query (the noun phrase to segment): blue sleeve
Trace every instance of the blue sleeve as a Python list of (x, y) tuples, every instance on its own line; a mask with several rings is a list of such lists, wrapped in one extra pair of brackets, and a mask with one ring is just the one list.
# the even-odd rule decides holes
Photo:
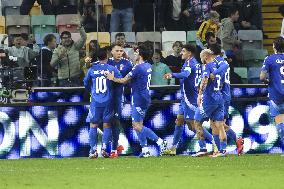
[(266, 71), (268, 74), (269, 70), (269, 65), (270, 61), (269, 57), (266, 57), (263, 63), (263, 65), (261, 69), (261, 71)]
[(185, 78), (187, 78), (191, 73), (191, 67), (189, 66), (185, 66), (183, 70), (181, 71), (183, 72), (178, 73), (174, 73), (173, 72), (172, 77), (180, 79)]
[(131, 71), (126, 75), (131, 78), (135, 78), (137, 75), (139, 71), (139, 68), (136, 66), (134, 66)]
[(223, 61), (222, 62), (221, 64), (220, 62), (219, 68), (213, 71), (213, 74), (216, 75), (222, 73), (223, 73), (229, 68), (229, 64)]
[(123, 70), (121, 71), (122, 77), (125, 77), (132, 69), (132, 64), (131, 63), (127, 61), (124, 66), (125, 66)]
[(84, 78), (83, 83), (84, 81), (84, 85), (87, 90), (91, 91), (91, 82), (90, 84), (91, 80), (91, 70), (93, 69), (90, 68), (87, 73), (85, 77)]

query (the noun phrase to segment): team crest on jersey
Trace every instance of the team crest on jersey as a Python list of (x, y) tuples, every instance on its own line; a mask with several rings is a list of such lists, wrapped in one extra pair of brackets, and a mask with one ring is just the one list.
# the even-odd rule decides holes
[(121, 64), (119, 69), (120, 71), (123, 70), (124, 66), (125, 65)]

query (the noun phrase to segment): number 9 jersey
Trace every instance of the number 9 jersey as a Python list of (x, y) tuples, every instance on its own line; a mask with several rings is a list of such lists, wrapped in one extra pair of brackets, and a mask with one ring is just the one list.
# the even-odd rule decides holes
[(275, 54), (269, 56), (265, 59), (261, 70), (267, 72), (269, 75), (269, 88), (268, 86), (269, 96), (270, 100), (277, 104), (283, 104), (284, 102), (284, 54)]
[(108, 80), (104, 75), (105, 72), (114, 72), (114, 76), (117, 78), (121, 78), (121, 75), (119, 71), (113, 66), (103, 63), (102, 63), (96, 62), (98, 63), (94, 63), (92, 67), (88, 70), (87, 74), (84, 79), (84, 86), (89, 89), (91, 89), (91, 105), (97, 107), (104, 107), (108, 106), (111, 101), (113, 97), (113, 85), (114, 85), (113, 81)]

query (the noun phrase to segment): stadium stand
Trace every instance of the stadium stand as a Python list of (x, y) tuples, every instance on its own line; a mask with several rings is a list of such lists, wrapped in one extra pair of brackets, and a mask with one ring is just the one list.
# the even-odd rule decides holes
[(241, 42), (242, 49), (262, 49), (263, 47), (263, 34), (261, 30), (239, 30), (238, 33), (238, 38)]
[(35, 2), (29, 14), (31, 16), (35, 16), (43, 14), (41, 10), (41, 6), (36, 2)]
[(65, 14), (76, 14), (77, 12), (78, 5), (78, 1), (76, 0), (52, 0), (52, 4), (54, 8), (55, 13), (56, 15)]
[(137, 32), (136, 36), (136, 40), (138, 44), (142, 42), (149, 41), (153, 42), (154, 44), (155, 42), (155, 49), (161, 49), (161, 33), (159, 32)]
[(86, 48), (87, 56), (89, 52), (89, 44), (91, 40), (98, 40), (100, 48), (101, 47), (109, 46), (110, 44), (110, 33), (106, 32), (94, 32), (90, 33), (87, 33)]
[(32, 16), (31, 18), (31, 22), (32, 32), (35, 34), (54, 33), (56, 32), (55, 22), (55, 16), (51, 15), (42, 15), (38, 16)]
[(7, 34), (11, 35), (12, 34), (18, 34), (25, 33), (30, 34), (30, 17), (27, 15), (8, 15), (10, 16), (6, 16), (6, 24)]
[(20, 15), (20, 12), (21, 0), (2, 0), (3, 14), (3, 15), (7, 16), (8, 15)]
[[(129, 44), (134, 44), (136, 43), (136, 39), (135, 32), (123, 32), (125, 35), (126, 42)], [(115, 41), (115, 35), (120, 32), (112, 32), (111, 35), (111, 43), (114, 43)]]
[[(44, 34), (35, 34), (35, 39), (37, 44), (41, 47), (42, 47), (44, 43), (43, 40), (46, 35), (50, 33), (46, 33)], [(56, 43), (59, 44), (60, 42), (60, 35), (57, 33), (52, 33), (56, 38)]]
[(5, 17), (4, 16), (0, 16), (0, 33), (3, 34), (5, 33), (6, 26), (5, 23)]
[(188, 31), (187, 34), (187, 42), (191, 44), (196, 44), (196, 39), (197, 39), (196, 35), (197, 31)]
[(172, 46), (175, 41), (181, 41), (182, 43), (186, 43), (187, 39), (186, 32), (184, 31), (166, 31), (162, 32), (162, 50), (164, 51), (168, 51), (172, 50)]
[(60, 33), (64, 31), (68, 31), (72, 33), (74, 33), (78, 32), (77, 29), (78, 26), (71, 22), (73, 20), (77, 18), (79, 19), (78, 15), (76, 14), (65, 14), (63, 15), (58, 15), (56, 18), (56, 20), (57, 32)]

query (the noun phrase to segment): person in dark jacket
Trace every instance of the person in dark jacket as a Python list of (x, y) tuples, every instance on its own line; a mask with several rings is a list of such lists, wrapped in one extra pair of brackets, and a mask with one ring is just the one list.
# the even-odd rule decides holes
[(38, 57), (37, 56), (38, 75), (40, 78), (41, 82), (40, 86), (47, 87), (53, 86), (52, 85), (52, 79), (56, 71), (50, 64), (52, 57), (53, 51), (56, 47), (57, 43), (56, 42), (56, 38), (53, 34), (49, 34), (45, 36), (43, 40), (45, 46), (41, 48), (41, 50)]

